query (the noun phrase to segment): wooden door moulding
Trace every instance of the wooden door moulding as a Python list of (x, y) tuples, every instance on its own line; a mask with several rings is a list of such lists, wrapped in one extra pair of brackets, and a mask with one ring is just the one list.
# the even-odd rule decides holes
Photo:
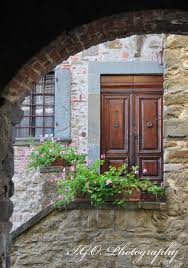
[(129, 88), (136, 89), (141, 88), (144, 90), (148, 89), (158, 91), (163, 91), (161, 88), (161, 83), (163, 83), (163, 80), (161, 76), (157, 75), (123, 75), (125, 76), (119, 75), (101, 75), (101, 91), (104, 91), (108, 89), (108, 90), (112, 88), (113, 89), (114, 87), (119, 89), (123, 88), (124, 89), (126, 88), (131, 89)]

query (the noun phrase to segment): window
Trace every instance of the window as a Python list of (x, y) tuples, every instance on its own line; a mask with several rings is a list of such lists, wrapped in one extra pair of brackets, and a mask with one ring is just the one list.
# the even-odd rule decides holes
[(54, 121), (55, 113), (54, 115), (55, 107), (55, 77), (54, 72), (49, 72), (46, 76), (42, 77), (40, 81), (35, 85), (29, 96), (26, 97), (22, 105), (22, 110), (24, 111), (24, 115), (22, 120), (20, 124), (16, 125), (16, 138), (27, 138), (31, 136), (36, 138), (40, 136), (40, 135), (45, 136), (45, 134), (54, 134)]

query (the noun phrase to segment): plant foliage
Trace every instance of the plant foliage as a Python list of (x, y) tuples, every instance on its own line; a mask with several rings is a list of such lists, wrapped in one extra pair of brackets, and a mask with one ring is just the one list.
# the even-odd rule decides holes
[(138, 177), (138, 167), (132, 167), (131, 171), (127, 172), (127, 165), (123, 164), (118, 168), (113, 167), (111, 166), (108, 171), (101, 174), (100, 175), (98, 171), (100, 166), (104, 164), (104, 160), (96, 160), (91, 166), (81, 163), (77, 164), (76, 168), (73, 172), (69, 172), (66, 176), (63, 172), (62, 178), (55, 179), (55, 183), (58, 195), (58, 205), (65, 205), (71, 203), (76, 198), (86, 198), (90, 200), (93, 205), (99, 207), (103, 206), (106, 202), (110, 200), (119, 205), (125, 204), (134, 191), (138, 192), (145, 191), (152, 194), (157, 195), (164, 195), (165, 191), (164, 187), (156, 184), (148, 179), (140, 180)]

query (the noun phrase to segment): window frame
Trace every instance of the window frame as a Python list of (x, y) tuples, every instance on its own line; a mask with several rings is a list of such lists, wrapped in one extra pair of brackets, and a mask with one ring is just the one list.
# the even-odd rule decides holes
[[(54, 70), (53, 68), (54, 74), (55, 92), (54, 101), (54, 136), (60, 139), (60, 141), (68, 143), (71, 142), (71, 73), (69, 69), (63, 69), (61, 65), (58, 65)], [(25, 146), (30, 144), (30, 136), (26, 137), (16, 137), (15, 140), (15, 145)], [(32, 140), (36, 142), (36, 143), (40, 142), (40, 138), (38, 137), (32, 137)], [(15, 136), (16, 132), (16, 128), (14, 127), (13, 131)], [(61, 119), (64, 118), (64, 120)]]

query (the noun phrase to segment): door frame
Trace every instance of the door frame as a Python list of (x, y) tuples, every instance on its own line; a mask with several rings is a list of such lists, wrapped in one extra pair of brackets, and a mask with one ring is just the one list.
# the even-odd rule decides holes
[(164, 75), (164, 66), (159, 64), (158, 62), (154, 62), (146, 61), (140, 62), (135, 61), (131, 62), (89, 62), (88, 67), (88, 150), (88, 159), (95, 160), (100, 160), (100, 128), (101, 124), (100, 121), (101, 99), (100, 101), (101, 95), (101, 80), (100, 82), (101, 75), (129, 75), (127, 74), (134, 75)]

